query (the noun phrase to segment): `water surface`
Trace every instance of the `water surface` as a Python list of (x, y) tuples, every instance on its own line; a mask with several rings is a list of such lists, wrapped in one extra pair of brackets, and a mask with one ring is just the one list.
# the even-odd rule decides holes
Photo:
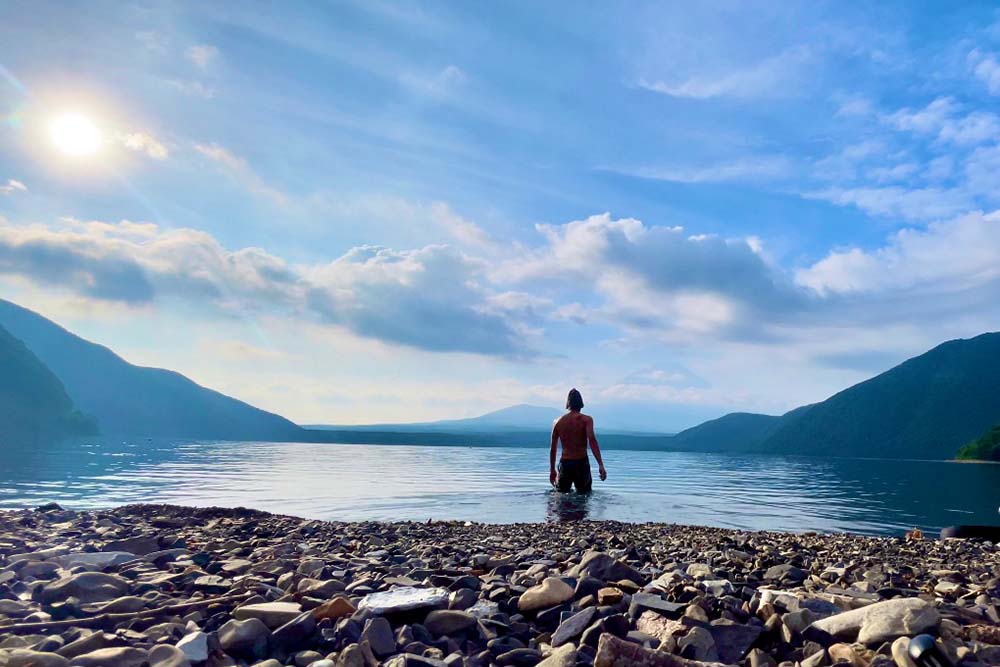
[(1000, 466), (933, 462), (720, 455), (665, 452), (606, 451), (605, 460), (610, 476), (589, 498), (549, 491), (546, 448), (495, 448), (242, 442), (90, 441), (40, 448), (6, 450), (0, 475), (0, 507), (29, 507), (53, 500), (76, 510), (142, 502), (249, 507), (307, 517), (336, 520), (406, 520), (453, 519), (502, 523), (587, 518), (711, 525), (747, 529), (844, 531), (894, 535), (916, 526), (931, 532), (950, 524), (998, 524)]

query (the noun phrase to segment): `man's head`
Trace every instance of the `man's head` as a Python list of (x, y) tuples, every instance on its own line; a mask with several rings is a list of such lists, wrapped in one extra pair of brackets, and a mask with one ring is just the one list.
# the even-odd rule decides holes
[(569, 391), (566, 403), (566, 409), (576, 412), (580, 411), (584, 406), (584, 404), (581, 393), (576, 389), (574, 388)]

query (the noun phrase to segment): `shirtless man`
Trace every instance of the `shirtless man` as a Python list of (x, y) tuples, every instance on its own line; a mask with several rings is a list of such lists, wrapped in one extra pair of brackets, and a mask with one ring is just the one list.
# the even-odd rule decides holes
[[(584, 405), (580, 392), (574, 388), (569, 392), (566, 404), (568, 412), (555, 423), (552, 431), (550, 453), (550, 483), (555, 486), (562, 492), (568, 492), (574, 484), (577, 492), (586, 493), (591, 491), (592, 480), (587, 450), (588, 442), (599, 467), (600, 480), (604, 481), (607, 477), (598, 443), (594, 431), (593, 418), (580, 412)], [(562, 441), (562, 451), (557, 473), (556, 462), (557, 443)]]

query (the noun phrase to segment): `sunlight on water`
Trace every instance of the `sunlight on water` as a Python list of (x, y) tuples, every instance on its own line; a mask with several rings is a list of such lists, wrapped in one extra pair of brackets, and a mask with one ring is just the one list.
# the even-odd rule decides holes
[(611, 478), (587, 498), (548, 490), (547, 449), (389, 446), (238, 442), (123, 442), (66, 443), (49, 448), (8, 451), (0, 487), (0, 507), (28, 507), (53, 500), (77, 509), (141, 502), (250, 507), (308, 517), (339, 520), (459, 519), (486, 522), (519, 522), (589, 518), (713, 525), (732, 528), (896, 533), (917, 526), (929, 531), (954, 523), (996, 523), (997, 492), (1000, 488), (1000, 467), (927, 462), (710, 455), (685, 453), (609, 451), (604, 455)]

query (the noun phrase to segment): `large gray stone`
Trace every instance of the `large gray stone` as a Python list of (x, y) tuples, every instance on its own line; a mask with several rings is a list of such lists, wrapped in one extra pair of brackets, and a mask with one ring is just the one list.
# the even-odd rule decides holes
[(109, 647), (74, 657), (70, 662), (71, 667), (142, 667), (148, 663), (148, 654), (145, 650), (129, 647)]
[(465, 611), (453, 610), (434, 610), (429, 613), (423, 624), (428, 631), (435, 636), (444, 636), (463, 631), (475, 625), (476, 621), (476, 616)]
[(719, 660), (724, 663), (734, 664), (740, 663), (763, 632), (763, 628), (757, 625), (733, 623), (729, 624), (717, 623), (707, 627), (714, 640)]
[(572, 644), (567, 644), (554, 649), (549, 656), (542, 660), (536, 667), (574, 667), (577, 659), (577, 652), (576, 647)]
[(390, 623), (383, 617), (376, 617), (369, 620), (366, 624), (361, 636), (360, 642), (367, 642), (373, 653), (380, 658), (384, 658), (396, 652), (396, 644)]
[(40, 594), (40, 600), (44, 603), (50, 603), (64, 600), (71, 596), (79, 599), (81, 603), (91, 603), (111, 600), (122, 596), (129, 591), (129, 581), (119, 576), (97, 572), (83, 572), (48, 584), (43, 587)]
[(264, 603), (245, 605), (237, 608), (233, 613), (233, 617), (239, 620), (245, 620), (253, 618), (260, 619), (269, 629), (276, 629), (295, 619), (301, 615), (303, 611), (298, 603), (290, 602), (269, 602)]
[(224, 624), (218, 631), (219, 642), (224, 651), (236, 657), (243, 657), (253, 659), (263, 657), (267, 650), (271, 633), (267, 626), (258, 618), (249, 618), (245, 620), (233, 619)]
[(449, 593), (447, 589), (439, 588), (399, 587), (388, 591), (371, 593), (365, 596), (358, 605), (359, 610), (367, 610), (377, 615), (385, 615), (420, 609), (437, 609), (447, 607)]
[(148, 657), (149, 659), (150, 667), (191, 667), (191, 663), (184, 652), (174, 646), (159, 644), (150, 649)]
[(6, 657), (6, 667), (68, 667), (69, 663), (68, 659), (55, 653), (43, 652), (30, 650), (18, 649), (10, 652)]
[(876, 603), (815, 621), (811, 626), (843, 640), (854, 641), (870, 645), (879, 644), (905, 635), (910, 636), (926, 632), (937, 628), (941, 620), (939, 612), (930, 604), (920, 598), (901, 598)]
[(198, 631), (187, 634), (178, 642), (176, 647), (183, 652), (191, 663), (201, 663), (207, 661), (209, 657), (209, 637), (205, 632)]
[(614, 581), (627, 580), (637, 583), (642, 583), (643, 577), (639, 572), (627, 564), (617, 560), (605, 553), (592, 551), (587, 553), (579, 564), (568, 571), (569, 576), (576, 577), (589, 576), (606, 581)]
[(80, 567), (92, 571), (101, 571), (107, 568), (125, 563), (136, 559), (136, 555), (130, 552), (116, 551), (106, 551), (104, 552), (75, 552), (54, 557), (49, 560), (57, 563), (65, 569)]
[(589, 607), (568, 618), (560, 624), (552, 636), (551, 643), (552, 647), (559, 647), (567, 643), (572, 641), (581, 635), (591, 623), (596, 612), (596, 607)]

